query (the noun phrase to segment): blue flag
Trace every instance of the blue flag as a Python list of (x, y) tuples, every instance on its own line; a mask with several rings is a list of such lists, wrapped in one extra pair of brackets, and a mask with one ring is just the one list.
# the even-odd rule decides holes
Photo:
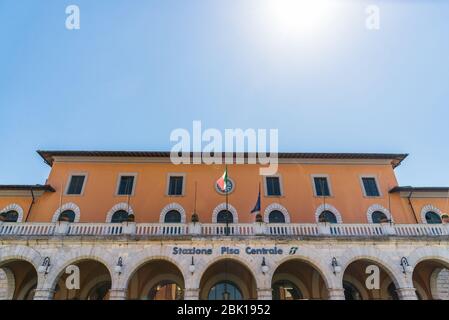
[(260, 189), (260, 185), (259, 188), (258, 198), (254, 208), (251, 212), (252, 213), (260, 212), (261, 208), (261, 202)]

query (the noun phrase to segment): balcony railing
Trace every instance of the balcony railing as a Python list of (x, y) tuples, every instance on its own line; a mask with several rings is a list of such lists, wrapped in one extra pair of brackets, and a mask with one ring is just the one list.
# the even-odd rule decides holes
[(140, 237), (151, 236), (165, 237), (170, 236), (264, 236), (287, 237), (297, 236), (318, 237), (385, 237), (389, 236), (402, 237), (440, 237), (449, 236), (449, 225), (443, 224), (327, 224), (323, 223), (313, 224), (281, 224), (247, 223), (232, 224), (202, 223), (179, 224), (173, 223), (168, 224), (160, 223), (69, 223), (65, 222), (49, 223), (8, 223), (0, 222), (0, 237), (37, 236), (43, 237), (58, 236), (72, 237), (77, 236), (94, 236), (98, 237), (111, 236), (123, 236), (127, 235)]

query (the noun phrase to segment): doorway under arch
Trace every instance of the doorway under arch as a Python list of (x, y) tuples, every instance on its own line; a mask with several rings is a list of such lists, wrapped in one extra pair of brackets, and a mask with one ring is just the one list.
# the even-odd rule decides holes
[(257, 299), (257, 287), (255, 278), (251, 271), (243, 264), (235, 259), (226, 258), (218, 261), (209, 266), (201, 277), (200, 286), (200, 300), (244, 300)]

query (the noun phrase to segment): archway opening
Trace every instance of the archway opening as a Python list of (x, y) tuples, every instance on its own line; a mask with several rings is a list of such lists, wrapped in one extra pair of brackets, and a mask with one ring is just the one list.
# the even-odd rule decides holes
[(33, 300), (38, 278), (36, 270), (30, 262), (22, 260), (12, 260), (4, 263), (0, 263), (0, 300)]
[(200, 282), (200, 299), (205, 300), (242, 300), (257, 299), (257, 287), (255, 279), (251, 271), (244, 265), (238, 261), (231, 259), (223, 259), (212, 264), (204, 273)]
[(430, 259), (422, 261), (415, 266), (412, 279), (418, 299), (423, 300), (449, 300), (449, 267), (446, 263), (436, 260)]
[(272, 288), (273, 300), (291, 300), (314, 299), (328, 299), (328, 291), (324, 279), (318, 270), (308, 262), (296, 259), (284, 262), (277, 268), (273, 275), (272, 282)]
[(173, 263), (163, 260), (154, 260), (143, 264), (134, 272), (129, 281), (128, 286), (128, 299), (141, 300), (182, 300), (184, 296), (184, 281), (182, 273)]
[(363, 259), (352, 262), (346, 269), (343, 276), (343, 285), (345, 297), (346, 300), (399, 300), (396, 290), (396, 284), (385, 268), (379, 264), (370, 260)]
[[(74, 263), (64, 269), (59, 277), (55, 287), (54, 300), (108, 300), (112, 282), (110, 272), (104, 264), (95, 260), (81, 260)], [(77, 278), (80, 281), (77, 283)]]

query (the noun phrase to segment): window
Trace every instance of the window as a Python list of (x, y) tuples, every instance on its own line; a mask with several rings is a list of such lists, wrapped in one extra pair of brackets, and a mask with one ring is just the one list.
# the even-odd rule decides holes
[(84, 185), (84, 184), (86, 177), (85, 175), (72, 175), (67, 189), (66, 192), (67, 195), (81, 195), (83, 191)]
[(176, 210), (171, 210), (165, 214), (164, 221), (166, 223), (181, 223), (181, 214)]
[(242, 300), (243, 298), (242, 294), (240, 290), (237, 285), (236, 285), (232, 282), (228, 281), (224, 281), (216, 284), (210, 289), (208, 296), (208, 300)]
[(380, 194), (377, 183), (376, 178), (372, 177), (362, 177), (362, 181), (365, 193), (365, 196), (370, 197), (378, 197), (381, 195)]
[(269, 213), (269, 223), (285, 223), (285, 219), (284, 215), (281, 211), (275, 210), (274, 210)]
[(18, 220), (19, 215), (17, 211), (13, 210), (11, 210), (7, 212), (0, 213), (0, 221), (7, 222), (17, 222)]
[(128, 213), (124, 210), (119, 210), (114, 213), (111, 219), (111, 223), (121, 223), (127, 221), (128, 217)]
[(349, 282), (347, 281), (343, 281), (343, 286), (344, 290), (345, 300), (363, 300), (360, 293), (356, 288), (356, 287)]
[(168, 191), (168, 195), (173, 196), (179, 196), (183, 195), (183, 187), (184, 177), (182, 176), (169, 176), (169, 182)]
[(389, 219), (388, 218), (383, 212), (379, 211), (376, 211), (372, 213), (372, 219), (373, 223), (378, 223), (385, 222)]
[(131, 175), (122, 175), (120, 177), (118, 189), (117, 195), (132, 195), (134, 187), (134, 182), (135, 176)]
[(426, 223), (427, 222), (429, 224), (441, 224), (442, 222), (440, 215), (434, 212), (430, 211), (425, 214)]
[(285, 280), (280, 280), (282, 281), (278, 281), (273, 284), (273, 300), (298, 300), (303, 299), (303, 295), (297, 286), (292, 283), (291, 281)]
[(280, 178), (278, 177), (267, 177), (265, 178), (266, 188), (266, 195), (269, 196), (281, 196), (281, 189)]
[(231, 212), (230, 211), (222, 210), (217, 215), (217, 223), (233, 223), (233, 216)]
[(319, 197), (323, 197), (330, 196), (330, 190), (327, 177), (314, 177), (313, 180), (314, 178), (315, 195)]
[(336, 223), (337, 223), (337, 219), (334, 213), (330, 211), (326, 210), (319, 215), (319, 222)]
[(172, 281), (168, 280), (163, 280), (151, 288), (148, 294), (148, 300), (183, 300), (183, 292), (182, 288)]
[(64, 210), (59, 216), (58, 221), (62, 221), (73, 222), (75, 221), (75, 217), (76, 215), (74, 211), (70, 210)]

